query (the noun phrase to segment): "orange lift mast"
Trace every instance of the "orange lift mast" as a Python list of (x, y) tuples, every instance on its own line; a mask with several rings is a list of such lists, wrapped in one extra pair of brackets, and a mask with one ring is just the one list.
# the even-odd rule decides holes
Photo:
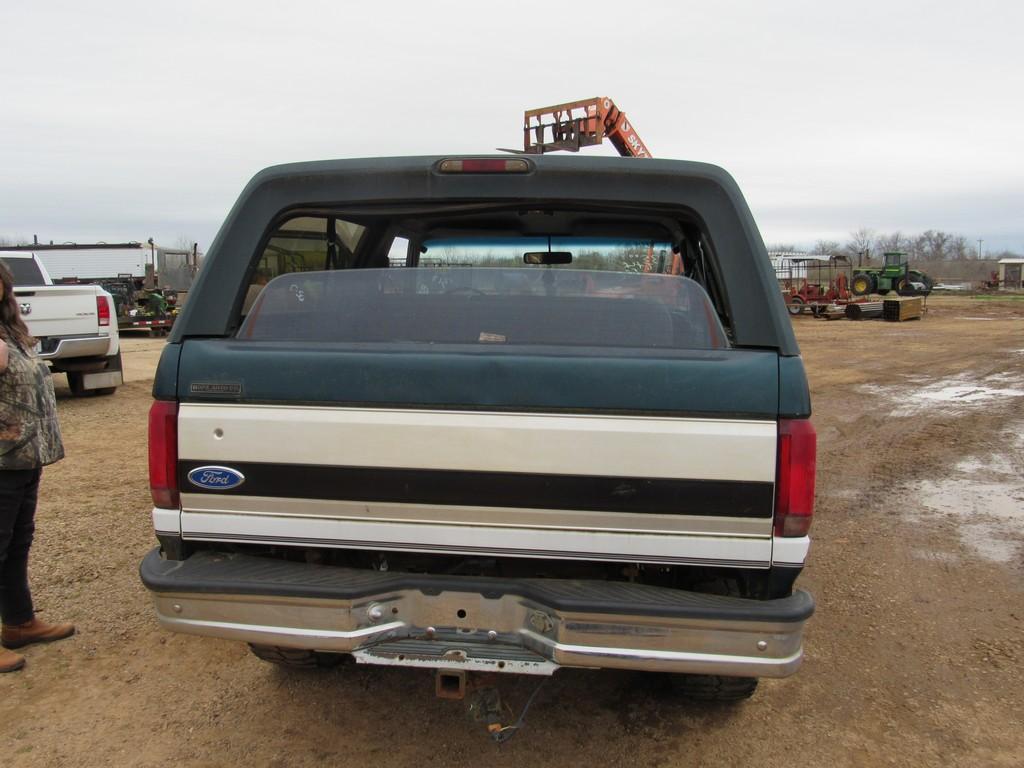
[[(524, 154), (542, 154), (555, 151), (568, 151), (577, 152), (581, 147), (599, 145), (607, 137), (622, 157), (651, 158), (651, 154), (625, 114), (607, 96), (529, 110), (524, 113)], [(651, 272), (654, 265), (653, 243), (649, 247), (643, 268), (643, 272)], [(668, 273), (682, 274), (682, 265), (679, 254), (675, 253)]]
[(623, 112), (617, 108), (612, 100), (606, 97), (590, 99), (530, 110), (524, 112), (524, 152), (528, 154), (541, 154), (554, 151), (579, 151), (580, 147), (598, 145), (607, 137), (623, 157), (651, 158), (651, 154)]

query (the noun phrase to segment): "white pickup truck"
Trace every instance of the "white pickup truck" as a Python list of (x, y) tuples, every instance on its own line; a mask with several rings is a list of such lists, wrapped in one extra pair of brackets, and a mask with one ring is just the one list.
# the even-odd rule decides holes
[(76, 396), (112, 394), (123, 381), (119, 339), (112, 296), (99, 286), (90, 284), (55, 286), (38, 257), (30, 252), (0, 251), (0, 259), (13, 272), (16, 294), (22, 314), (31, 333), (36, 338), (39, 357), (47, 361), (52, 371), (66, 373), (71, 393)]

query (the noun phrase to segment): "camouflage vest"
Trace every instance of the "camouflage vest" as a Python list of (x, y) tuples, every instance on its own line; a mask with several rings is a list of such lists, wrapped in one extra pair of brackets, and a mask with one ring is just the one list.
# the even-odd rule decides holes
[[(30, 351), (23, 351), (14, 341), (7, 341), (9, 360), (7, 369), (0, 374), (0, 470), (31, 469), (54, 463), (65, 456), (57, 417), (53, 383), (46, 363), (40, 360)], [(7, 335), (0, 332), (0, 337)]]

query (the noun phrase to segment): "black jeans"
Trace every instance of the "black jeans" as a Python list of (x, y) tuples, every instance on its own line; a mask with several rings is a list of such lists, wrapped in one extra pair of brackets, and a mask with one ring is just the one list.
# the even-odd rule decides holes
[(34, 609), (28, 582), (28, 558), (34, 532), (34, 520), (41, 472), (40, 468), (25, 470), (0, 470), (0, 615), (4, 624), (15, 625), (31, 621), (34, 617)]

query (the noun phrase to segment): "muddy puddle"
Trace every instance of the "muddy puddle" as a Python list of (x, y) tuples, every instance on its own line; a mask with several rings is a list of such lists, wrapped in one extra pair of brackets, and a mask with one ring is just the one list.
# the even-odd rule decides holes
[(940, 409), (950, 412), (964, 412), (986, 406), (997, 401), (1024, 397), (1024, 382), (1017, 373), (1003, 372), (983, 377), (959, 376), (940, 380), (914, 381), (906, 385), (892, 386), (865, 384), (859, 387), (860, 391), (888, 400), (894, 405), (889, 415), (896, 417), (910, 417)]
[(929, 518), (939, 513), (954, 521), (961, 543), (974, 554), (992, 562), (1024, 565), (1024, 423), (1008, 429), (1003, 435), (1005, 450), (982, 456), (972, 456), (962, 459), (947, 476), (941, 479), (919, 483), (916, 489), (922, 511), (911, 513), (913, 517)]

